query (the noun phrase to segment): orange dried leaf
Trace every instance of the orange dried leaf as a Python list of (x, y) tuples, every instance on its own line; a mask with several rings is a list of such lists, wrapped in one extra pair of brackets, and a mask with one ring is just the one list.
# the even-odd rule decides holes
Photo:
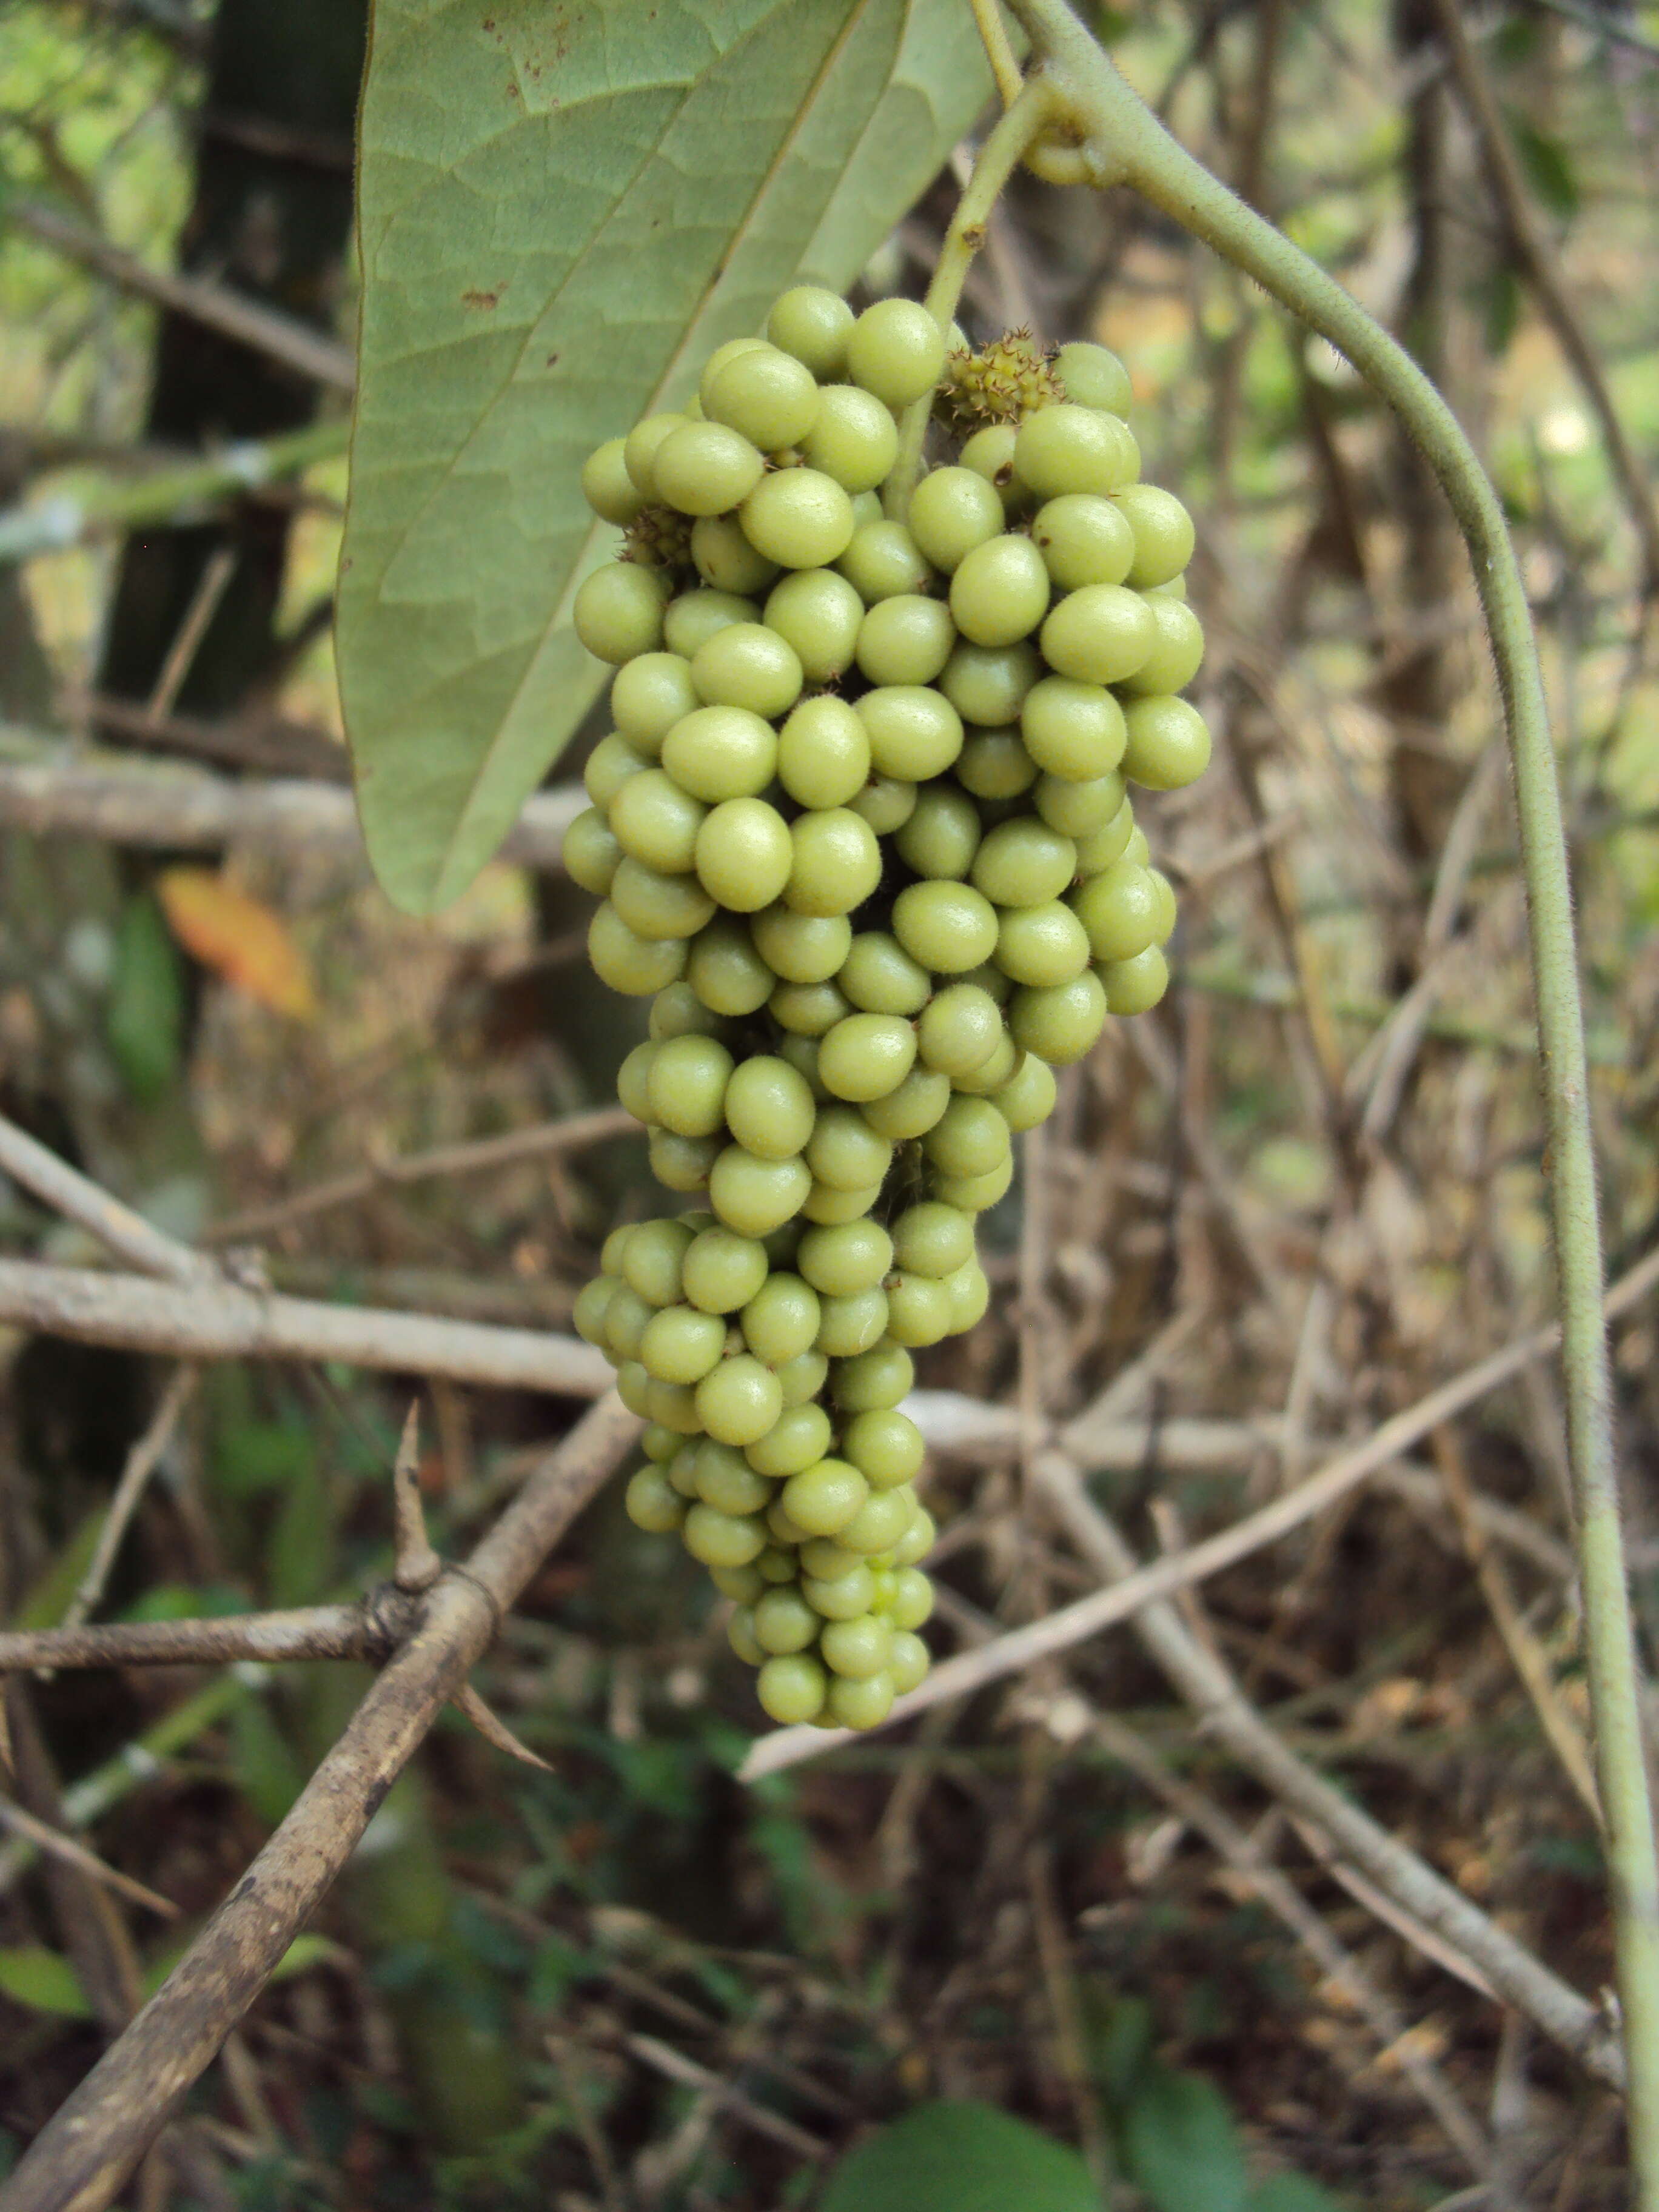
[(297, 1019), (311, 1019), (318, 1010), (308, 965), (283, 920), (269, 907), (235, 888), (213, 870), (177, 866), (161, 873), (156, 891), (170, 927), (179, 944), (197, 960), (265, 1006)]

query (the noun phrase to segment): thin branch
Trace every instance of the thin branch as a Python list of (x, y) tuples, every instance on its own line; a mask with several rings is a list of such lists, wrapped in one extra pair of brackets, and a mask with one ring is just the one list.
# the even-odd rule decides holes
[(62, 1216), (82, 1227), (112, 1253), (142, 1272), (183, 1285), (200, 1284), (217, 1279), (212, 1261), (161, 1231), (9, 1121), (0, 1116), (0, 1170)]
[(175, 1368), (149, 1424), (130, 1449), (88, 1566), (64, 1615), (63, 1626), (72, 1629), (82, 1625), (99, 1604), (124, 1536), (150, 1479), (171, 1443), (178, 1424), (197, 1385), (198, 1370), (186, 1363)]
[(608, 1478), (638, 1431), (639, 1422), (610, 1394), (590, 1411), (526, 1484), (518, 1498), (460, 1568), (447, 1571), (422, 1601), (420, 1625), (375, 1680), (340, 1740), (321, 1762), (294, 1807), (172, 1975), (42, 2130), (0, 2191), (0, 2212), (100, 2212), (112, 2202), (137, 2160), (264, 1987), (295, 1936), (341, 1872), (387, 1791), (493, 1638), (500, 1621), (575, 1516)]
[(0, 1675), (35, 1670), (156, 1665), (219, 1665), (243, 1662), (267, 1664), (301, 1661), (375, 1659), (387, 1656), (410, 1626), (410, 1610), (394, 1591), (380, 1590), (360, 1603), (331, 1604), (244, 1615), (68, 1626), (33, 1631), (0, 1632)]
[(302, 1219), (361, 1201), (386, 1188), (440, 1177), (448, 1182), (532, 1160), (550, 1158), (617, 1136), (637, 1133), (639, 1125), (624, 1109), (601, 1108), (489, 1138), (450, 1145), (411, 1155), (387, 1157), (362, 1170), (353, 1170), (210, 1226), (204, 1240), (218, 1246), (260, 1238)]
[(64, 550), (104, 532), (193, 520), (226, 500), (246, 496), (346, 452), (349, 424), (337, 418), (266, 441), (237, 441), (207, 459), (148, 471), (137, 478), (108, 479), (71, 491), (59, 491), (0, 514), (0, 562), (19, 562), (43, 553)]
[(191, 1359), (259, 1358), (330, 1360), (381, 1371), (443, 1376), (483, 1387), (525, 1389), (580, 1398), (593, 1398), (610, 1386), (611, 1369), (599, 1352), (571, 1337), (363, 1308), (343, 1307), (252, 1291), (231, 1282), (179, 1287), (132, 1277), (0, 1259), (0, 1322), (84, 1342)]
[[(37, 736), (0, 723), (0, 827), (34, 834), (90, 838), (139, 848), (213, 851), (241, 843), (297, 857), (320, 855), (361, 861), (362, 844), (352, 793), (344, 785), (298, 778), (240, 781), (179, 767), (87, 761), (57, 748), (44, 760)], [(562, 872), (562, 844), (569, 823), (588, 803), (579, 786), (537, 792), (526, 803), (501, 849), (502, 857), (549, 875)], [(16, 759), (21, 747), (36, 757)]]
[(328, 388), (349, 392), (356, 384), (356, 362), (352, 349), (291, 317), (210, 280), (154, 269), (60, 210), (45, 203), (13, 198), (8, 207), (9, 220), (39, 241), (126, 290), (203, 325)]
[(0, 1826), (35, 1845), (46, 1856), (58, 1860), (165, 1920), (177, 1918), (179, 1908), (165, 1897), (107, 1863), (82, 1844), (17, 1805), (0, 1797)]
[(1611, 473), (1619, 489), (1641, 548), (1644, 595), (1659, 594), (1659, 506), (1656, 505), (1650, 468), (1636, 452), (1613, 399), (1600, 362), (1568, 292), (1557, 257), (1537, 215), (1496, 97), (1462, 20), (1457, 0), (1433, 0), (1435, 14), (1461, 103), (1475, 137), (1511, 248), (1598, 424)]

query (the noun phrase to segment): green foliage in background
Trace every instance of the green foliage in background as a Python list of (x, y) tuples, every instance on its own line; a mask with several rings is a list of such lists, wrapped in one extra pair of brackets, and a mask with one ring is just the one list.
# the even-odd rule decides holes
[(842, 289), (924, 186), (988, 93), (985, 63), (950, 0), (739, 0), (711, 10), (671, 0), (647, 12), (617, 0), (555, 12), (532, 0), (508, 0), (485, 18), (476, 6), (379, 0), (362, 110), (360, 222), (363, 288), (360, 391), (338, 617), (342, 690), (368, 846), (382, 884), (402, 906), (426, 911), (464, 890), (570, 734), (600, 679), (567, 624), (574, 585), (606, 549), (578, 489), (580, 463), (592, 446), (690, 389), (694, 366), (724, 338), (757, 327), (772, 298), (799, 274)]

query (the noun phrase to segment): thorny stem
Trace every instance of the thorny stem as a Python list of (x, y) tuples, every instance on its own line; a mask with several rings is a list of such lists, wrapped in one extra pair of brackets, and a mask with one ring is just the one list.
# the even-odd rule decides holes
[[(942, 245), (939, 258), (923, 304), (947, 334), (972, 260), (985, 241), (987, 222), (1005, 185), (1054, 114), (1053, 94), (1047, 80), (1039, 76), (1026, 82), (986, 139)], [(907, 409), (902, 425), (898, 452), (883, 497), (889, 519), (903, 520), (919, 471), (933, 396), (931, 391)]]
[[(1214, 178), (1165, 131), (1063, 0), (1008, 0), (1037, 58), (1033, 82), (1049, 87), (1050, 112), (1073, 127), (1097, 185), (1127, 184), (1236, 266), (1340, 349), (1393, 407), (1439, 478), (1468, 544), (1496, 665), (1513, 768), (1540, 1038), (1567, 1410), (1588, 1661), (1628, 2077), (1628, 2128), (1638, 2212), (1659, 2212), (1659, 1879), (1641, 1733), (1636, 1660), (1620, 1528), (1609, 1370), (1601, 1305), (1603, 1271), (1587, 1073), (1565, 837), (1537, 646), (1520, 573), (1496, 493), (1453, 412), (1408, 355), (1319, 266)], [(978, 171), (969, 190), (980, 220)]]

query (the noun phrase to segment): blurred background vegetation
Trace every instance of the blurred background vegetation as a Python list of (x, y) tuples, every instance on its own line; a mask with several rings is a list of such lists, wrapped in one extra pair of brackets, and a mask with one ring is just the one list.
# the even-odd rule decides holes
[[(928, 2097), (983, 2100), (1077, 2145), (1106, 2202), (1169, 2212), (1622, 2203), (1617, 2109), (1232, 1766), (1124, 1630), (922, 1723), (747, 1790), (732, 1775), (756, 1723), (700, 1574), (606, 1498), (547, 1568), (482, 1674), (490, 1699), (552, 1771), (514, 1767), (450, 1717), (378, 1817), (351, 1876), (134, 2186), (147, 2206), (771, 2208), (805, 2203), (862, 2129)], [(352, 123), (366, 24), (360, 0), (10, 0), (0, 33), (0, 1108), (179, 1234), (242, 1247), (274, 1284), (310, 1295), (561, 1328), (609, 1225), (649, 1206), (642, 1147), (627, 1139), (474, 1178), (378, 1182), (330, 1204), (293, 1200), (368, 1164), (603, 1103), (637, 1019), (581, 980), (579, 895), (502, 861), (433, 924), (399, 918), (349, 854), (247, 840), (212, 858), (16, 824), (7, 769), (184, 760), (229, 781), (346, 775), (329, 633), (347, 470)], [(1156, 816), (1184, 910), (1168, 1009), (1068, 1078), (1060, 1115), (992, 1221), (994, 1316), (923, 1378), (1056, 1419), (1111, 1396), (1095, 1492), (1147, 1550), (1232, 1520), (1549, 1310), (1522, 908), (1494, 706), (1456, 535), (1419, 465), (1342, 362), (1141, 207), (1023, 181), (1004, 210), (965, 303), (975, 337), (1015, 323), (1115, 345), (1133, 369), (1147, 473), (1194, 506), (1218, 768)], [(1152, 0), (1096, 15), (1125, 69), (1194, 148), (1407, 340), (1479, 440), (1510, 509), (1542, 633), (1575, 848), (1613, 1273), (1659, 1232), (1659, 702), (1651, 636), (1659, 416), (1659, 8), (1564, 0)], [(1585, 1991), (1609, 1979), (1554, 1382), (1534, 1367), (1327, 1517), (1205, 1587), (1188, 1624), (1230, 1661), (1270, 1727)], [(0, 1843), (0, 2153), (27, 2142), (278, 1820), (362, 1686), (345, 1668), (63, 1675), (15, 1696), (15, 1802), (85, 1838), (125, 1890)], [(347, 1370), (225, 1366), (188, 1393), (102, 1601), (107, 1618), (141, 1619), (349, 1595), (387, 1568), (386, 1474), (410, 1392)], [(116, 1477), (169, 1379), (154, 1363), (9, 1336), (0, 1347), (0, 1593), (15, 1624), (56, 1621), (83, 1576)], [(1018, 1448), (939, 1465), (948, 1599), (939, 1642), (1051, 1610), (1095, 1578), (1022, 1496)], [(444, 1537), (479, 1526), (564, 1413), (544, 1400), (434, 1389), (422, 1480)], [(1615, 1340), (1644, 1656), (1659, 1635), (1659, 1358), (1640, 1308)], [(1257, 1865), (1274, 1866), (1407, 2025), (1393, 2045), (1263, 1902)], [(951, 200), (947, 173), (880, 254), (867, 284), (921, 294)], [(86, 1243), (0, 1182), (7, 1249), (89, 1263)], [(1486, 2168), (1474, 2173), (1423, 2097), (1425, 2075), (1478, 2117)], [(319, 341), (310, 366), (225, 317), (233, 296)], [(917, 2180), (912, 2212), (967, 2206)]]

